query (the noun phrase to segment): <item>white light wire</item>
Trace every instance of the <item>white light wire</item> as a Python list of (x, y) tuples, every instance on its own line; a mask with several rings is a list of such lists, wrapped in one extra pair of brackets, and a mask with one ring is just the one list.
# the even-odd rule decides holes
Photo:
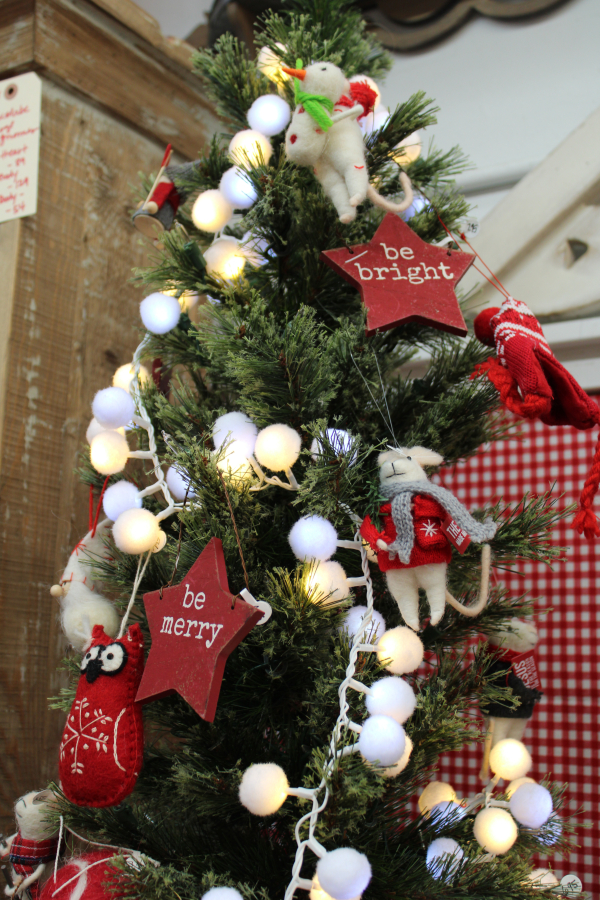
[[(313, 881), (301, 877), (300, 873), (304, 862), (304, 853), (307, 846), (319, 859), (325, 855), (326, 849), (315, 839), (315, 831), (319, 815), (327, 805), (329, 797), (328, 781), (338, 760), (343, 757), (357, 751), (356, 743), (348, 744), (344, 742), (350, 736), (347, 732), (358, 732), (361, 728), (348, 719), (349, 703), (347, 697), (348, 688), (363, 692), (363, 687), (355, 678), (358, 655), (362, 652), (375, 652), (377, 648), (376, 643), (364, 643), (363, 638), (372, 620), (374, 596), (366, 550), (357, 530), (354, 541), (339, 542), (345, 547), (360, 551), (363, 575), (362, 579), (353, 579), (353, 583), (365, 585), (367, 593), (367, 610), (361, 621), (359, 628), (353, 636), (345, 678), (339, 686), (340, 712), (330, 738), (329, 753), (323, 768), (321, 781), (317, 787), (312, 789), (302, 788), (303, 796), (310, 796), (312, 800), (312, 810), (299, 819), (295, 828), (297, 847), (291, 878), (285, 894), (285, 900), (292, 900), (297, 888), (310, 891)], [(308, 836), (303, 839), (301, 831), (308, 822)], [(324, 795), (319, 803), (318, 797), (322, 791)]]

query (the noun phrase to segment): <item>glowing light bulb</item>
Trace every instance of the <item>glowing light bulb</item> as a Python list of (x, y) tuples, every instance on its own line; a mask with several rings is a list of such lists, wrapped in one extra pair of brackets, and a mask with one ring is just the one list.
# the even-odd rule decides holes
[(230, 157), (236, 165), (245, 166), (256, 167), (264, 162), (264, 164), (268, 163), (273, 151), (273, 149), (267, 137), (254, 129), (246, 129), (237, 133), (230, 142), (228, 151)]
[(408, 136), (398, 143), (394, 148), (391, 155), (393, 160), (400, 166), (406, 166), (418, 159), (422, 151), (422, 139), (420, 133), (417, 131)]
[(319, 562), (316, 566), (312, 566), (306, 582), (306, 591), (310, 596), (311, 602), (321, 603), (327, 606), (345, 599), (349, 594), (350, 588), (347, 582), (347, 576), (342, 566), (337, 562), (329, 560), (324, 562)]
[(511, 815), (504, 809), (489, 807), (480, 811), (474, 819), (474, 835), (479, 844), (489, 853), (499, 855), (507, 852), (514, 844), (518, 835), (517, 825)]
[(383, 128), (386, 124), (390, 117), (390, 113), (388, 109), (382, 107), (376, 111), (369, 114), (362, 119), (360, 125), (362, 130), (365, 135), (369, 135), (375, 131)]
[(257, 268), (266, 264), (269, 256), (274, 257), (275, 254), (268, 249), (268, 240), (255, 236), (250, 231), (245, 233), (242, 239), (242, 251), (245, 257), (250, 264)]
[(244, 412), (233, 411), (216, 418), (213, 428), (213, 440), (216, 449), (220, 448), (231, 441), (235, 441), (235, 448), (246, 457), (253, 455), (258, 431), (257, 427)]
[(154, 292), (146, 297), (140, 304), (140, 313), (142, 321), (147, 330), (155, 334), (164, 334), (172, 330), (178, 323), (181, 313), (181, 308), (177, 299), (160, 292)]
[(255, 456), (259, 463), (274, 472), (283, 471), (292, 467), (298, 458), (301, 447), (301, 436), (293, 428), (281, 423), (276, 423), (261, 430), (258, 435), (255, 447)]
[(239, 788), (239, 798), (242, 805), (255, 815), (262, 816), (272, 815), (278, 811), (288, 797), (289, 784), (284, 770), (278, 765), (271, 763), (252, 764), (244, 773)]
[(291, 116), (291, 111), (287, 101), (275, 94), (267, 94), (256, 99), (250, 108), (247, 116), (250, 127), (266, 136), (273, 136), (281, 132), (289, 123)]
[(99, 433), (92, 440), (90, 446), (90, 456), (92, 464), (99, 473), (105, 475), (115, 474), (123, 470), (129, 457), (129, 447), (124, 436), (116, 431), (107, 430)]
[(233, 166), (224, 173), (220, 182), (219, 189), (232, 208), (239, 209), (249, 209), (259, 196), (244, 170), (238, 166)]
[(107, 429), (100, 424), (95, 418), (92, 418), (86, 431), (86, 440), (90, 445), (94, 437), (104, 431), (113, 430), (124, 436), (126, 431), (123, 427), (116, 429)]
[(532, 759), (525, 745), (520, 741), (508, 738), (500, 741), (491, 749), (489, 762), (492, 772), (502, 778), (511, 781), (527, 774), (532, 765)]
[(132, 508), (121, 513), (115, 522), (112, 530), (116, 546), (125, 553), (132, 555), (138, 555), (155, 549), (160, 542), (163, 534), (156, 516), (148, 510)]
[[(316, 872), (312, 880), (312, 886), (309, 894), (310, 900), (333, 900), (333, 898), (322, 889), (319, 882)], [(361, 894), (351, 900), (360, 900)]]
[(229, 236), (223, 236), (212, 243), (204, 253), (208, 273), (216, 275), (226, 280), (233, 280), (241, 275), (246, 261), (237, 239)]
[(545, 890), (553, 887), (557, 887), (560, 883), (554, 873), (549, 870), (541, 868), (536, 868), (529, 874), (525, 883), (529, 883), (534, 889)]
[(380, 771), (383, 776), (387, 778), (395, 777), (403, 771), (407, 766), (414, 747), (413, 743), (409, 735), (405, 733), (405, 748), (401, 757), (395, 765), (381, 769)]
[(366, 82), (372, 90), (374, 90), (376, 94), (376, 99), (372, 108), (376, 110), (380, 104), (381, 100), (381, 92), (375, 80), (369, 76), (359, 74), (352, 76), (349, 80), (350, 84), (362, 82)]
[(281, 70), (282, 58), (288, 53), (285, 44), (277, 42), (276, 47), (281, 51), (280, 56), (267, 46), (262, 47), (257, 58), (257, 67), (262, 74), (275, 83), (283, 83), (291, 77)]
[[(132, 382), (135, 378), (135, 369), (133, 363), (129, 363), (121, 366), (117, 369), (113, 377), (113, 386), (121, 388), (129, 392)], [(144, 366), (140, 364), (138, 375), (138, 380), (143, 387), (150, 382), (150, 374)]]
[(431, 781), (425, 788), (421, 794), (418, 801), (419, 809), (423, 815), (427, 815), (436, 804), (443, 802), (456, 801), (456, 793), (451, 785), (440, 781)]
[(236, 441), (232, 441), (227, 447), (224, 453), (222, 453), (216, 461), (217, 468), (221, 471), (228, 473), (230, 477), (234, 477), (240, 479), (246, 479), (251, 478), (253, 474), (253, 470), (243, 447), (241, 449)]
[(386, 632), (379, 638), (377, 653), (379, 661), (393, 674), (400, 675), (412, 672), (422, 663), (424, 654), (424, 647), (420, 638), (409, 628), (405, 626), (399, 626)]
[(199, 193), (192, 207), (192, 219), (197, 228), (206, 232), (214, 233), (222, 229), (233, 215), (233, 206), (217, 188)]

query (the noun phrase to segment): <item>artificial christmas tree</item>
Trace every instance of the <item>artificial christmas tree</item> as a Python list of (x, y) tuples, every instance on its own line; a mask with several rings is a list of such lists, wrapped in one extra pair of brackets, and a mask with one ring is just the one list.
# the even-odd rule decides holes
[[(476, 339), (463, 342), (418, 320), (365, 335), (366, 317), (358, 292), (327, 265), (321, 253), (371, 243), (384, 215), (361, 196), (343, 220), (312, 171), (287, 158), (280, 100), (295, 105), (290, 73), (298, 60), (324, 61), (346, 77), (383, 75), (389, 62), (345, 0), (316, 0), (299, 11), (267, 17), (257, 38), (258, 65), (228, 36), (196, 58), (197, 69), (231, 133), (215, 137), (205, 157), (172, 177), (180, 195), (191, 202), (176, 209), (173, 229), (161, 233), (156, 266), (136, 274), (149, 293), (140, 306), (146, 334), (133, 357), (132, 377), (96, 395), (89, 453), (80, 472), (114, 523), (107, 553), (94, 559), (94, 590), (115, 597), (123, 619), (115, 642), (96, 631), (100, 657), (121, 644), (129, 616), (137, 619), (152, 662), (151, 690), (139, 689), (137, 703), (144, 699), (144, 765), (123, 773), (132, 792), (121, 805), (92, 809), (85, 799), (59, 806), (66, 828), (95, 842), (144, 854), (117, 876), (128, 896), (195, 898), (335, 898), (532, 897), (532, 854), (568, 848), (570, 824), (558, 815), (562, 789), (551, 782), (510, 804), (500, 783), (526, 777), (533, 761), (521, 741), (499, 741), (489, 755), (493, 778), (476, 796), (459, 801), (447, 784), (438, 789), (434, 774), (439, 755), (486, 736), (470, 708), (519, 702), (492, 670), (495, 657), (484, 644), (471, 652), (469, 639), (502, 631), (515, 614), (531, 614), (531, 601), (487, 584), (477, 540), (496, 569), (527, 559), (551, 561), (558, 553), (547, 541), (556, 513), (548, 496), (469, 513), (455, 500), (459, 522), (437, 519), (450, 509), (448, 497), (417, 464), (422, 491), (444, 501), (417, 508), (418, 484), (392, 500), (391, 511), (425, 532), (412, 537), (420, 545), (444, 526), (443, 565), (451, 598), (467, 609), (479, 593), (478, 616), (467, 616), (438, 597), (434, 616), (415, 590), (405, 603), (392, 594), (371, 550), (389, 553), (400, 530), (369, 548), (360, 535), (366, 516), (376, 536), (384, 532), (378, 510), (390, 495), (380, 483), (379, 453), (396, 478), (413, 447), (424, 465), (468, 457), (505, 430), (495, 385), (470, 376), (489, 354)], [(375, 127), (363, 126), (365, 165), (379, 196), (390, 198), (410, 187), (424, 199), (419, 213), (406, 209), (407, 228), (451, 259), (461, 248), (445, 237), (445, 228), (459, 231), (468, 209), (450, 181), (465, 163), (457, 149), (397, 163), (399, 144), (435, 121), (432, 103), (416, 93)], [(432, 351), (432, 366), (421, 380), (400, 376), (399, 369), (423, 345)], [(106, 698), (126, 664), (111, 657), (102, 670)], [(73, 684), (60, 702), (70, 710), (83, 657), (72, 658)], [(412, 260), (413, 249), (386, 245), (385, 258)], [(406, 268), (412, 283), (423, 284), (429, 277), (415, 266)], [(420, 799), (421, 816), (414, 820), (410, 801), (432, 780)], [(323, 112), (323, 97), (313, 94), (301, 100)], [(115, 720), (112, 765), (121, 766)], [(154, 382), (140, 376), (143, 360), (153, 368)], [(197, 294), (208, 297), (192, 315), (188, 314)], [(92, 794), (103, 794), (100, 768)], [(280, 62), (263, 75), (265, 57)]]

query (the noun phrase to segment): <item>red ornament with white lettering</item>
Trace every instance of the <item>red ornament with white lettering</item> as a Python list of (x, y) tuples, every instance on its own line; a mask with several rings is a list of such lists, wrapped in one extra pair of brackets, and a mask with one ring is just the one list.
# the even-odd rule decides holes
[(205, 721), (213, 722), (227, 657), (262, 618), (263, 611), (230, 594), (221, 540), (212, 537), (180, 585), (153, 592), (145, 595), (144, 602), (152, 638), (152, 643), (143, 677), (137, 695), (137, 701), (145, 702), (178, 692)]
[(466, 252), (433, 246), (424, 241), (398, 216), (390, 213), (385, 216), (370, 243), (323, 252), (320, 257), (343, 278), (359, 290), (367, 312), (367, 335), (412, 322), (423, 324), (460, 336), (468, 333), (455, 293), (456, 286), (475, 258)]

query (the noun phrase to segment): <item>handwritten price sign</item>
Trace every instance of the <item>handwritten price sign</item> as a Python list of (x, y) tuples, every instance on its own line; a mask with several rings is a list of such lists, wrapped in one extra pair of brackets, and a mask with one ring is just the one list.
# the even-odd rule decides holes
[(0, 222), (34, 214), (37, 209), (37, 198), (41, 105), (41, 80), (35, 73), (30, 72), (16, 77), (0, 81)]

